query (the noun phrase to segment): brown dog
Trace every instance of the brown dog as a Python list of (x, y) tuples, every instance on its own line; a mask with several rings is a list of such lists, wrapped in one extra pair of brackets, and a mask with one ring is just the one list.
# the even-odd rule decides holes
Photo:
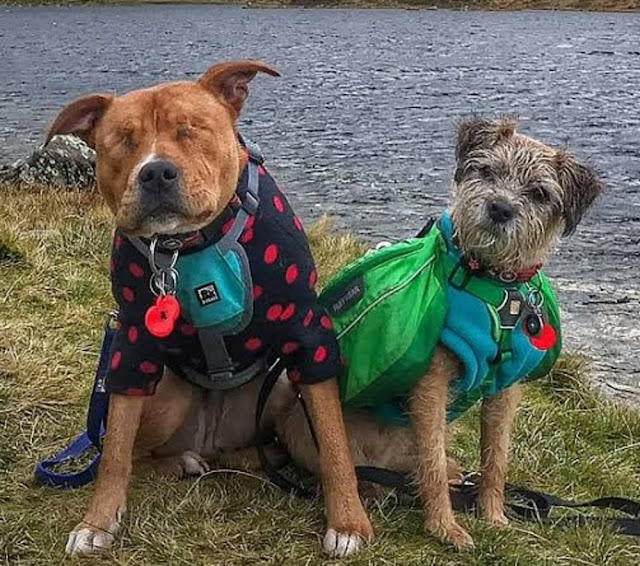
[[(97, 175), (99, 188), (114, 215), (118, 229), (127, 235), (182, 234), (200, 230), (218, 217), (233, 200), (239, 179), (247, 164), (247, 155), (239, 143), (236, 122), (248, 93), (248, 84), (259, 71), (277, 77), (275, 69), (256, 61), (238, 61), (213, 66), (197, 81), (165, 84), (123, 95), (93, 94), (74, 101), (62, 110), (49, 130), (48, 139), (57, 134), (76, 134), (97, 151)], [(142, 460), (156, 470), (171, 474), (203, 473), (226, 452), (252, 445), (255, 404), (260, 378), (234, 390), (217, 393), (203, 392), (167, 370), (153, 397), (140, 397), (112, 394), (101, 464), (94, 497), (83, 519), (71, 533), (66, 549), (69, 554), (89, 554), (111, 545), (126, 508), (126, 497), (133, 459)], [(324, 541), (324, 551), (339, 557), (357, 551), (363, 541), (370, 539), (373, 531), (359, 498), (334, 378), (314, 385), (300, 385), (317, 430), (320, 449), (320, 465), (326, 508), (328, 529)], [(156, 186), (158, 203), (174, 199), (170, 213), (160, 213), (142, 199), (142, 185), (159, 172), (142, 170), (147, 164), (161, 162), (164, 169)], [(164, 184), (176, 193), (161, 192)], [(112, 368), (120, 361), (112, 358)], [(136, 328), (132, 340), (139, 336)], [(238, 414), (248, 415), (238, 420)]]
[[(564, 149), (555, 149), (516, 131), (516, 122), (512, 118), (493, 121), (477, 118), (464, 121), (459, 128), (452, 202), (449, 212), (452, 227), (446, 251), (454, 257), (465, 278), (455, 289), (468, 289), (471, 280), (497, 281), (501, 294), (508, 284), (510, 290), (525, 293), (516, 300), (504, 302), (495, 312), (502, 329), (523, 328), (528, 318), (522, 298), (530, 299), (531, 281), (560, 238), (573, 232), (602, 189), (602, 184), (592, 170), (580, 164)], [(406, 405), (411, 427), (387, 426), (365, 409), (345, 411), (345, 420), (355, 465), (381, 467), (404, 473), (414, 473), (425, 509), (427, 530), (458, 548), (473, 547), (472, 538), (454, 518), (447, 481), (455, 474), (455, 467), (447, 462), (445, 450), (447, 410), (460, 395), (460, 389), (450, 386), (464, 377), (465, 367), (457, 353), (469, 349), (467, 343), (452, 351), (451, 329), (462, 327), (460, 320), (468, 316), (470, 302), (458, 304), (454, 300), (463, 296), (460, 291), (449, 304), (449, 312), (456, 312), (456, 327), (448, 326), (447, 343), (443, 333), (430, 362), (428, 371), (407, 394)], [(471, 399), (482, 397), (481, 418), (481, 478), (479, 490), (480, 513), (493, 525), (505, 525), (504, 491), (510, 433), (520, 395), (519, 380), (529, 377), (527, 372), (507, 378), (505, 388), (487, 393), (483, 386), (465, 391)], [(310, 469), (317, 469), (316, 453), (311, 439), (300, 432), (304, 430), (304, 415), (299, 407), (295, 406), (275, 427), (294, 459)], [(529, 350), (518, 360), (510, 346), (478, 364), (492, 365), (499, 376), (502, 361), (525, 360), (549, 348), (532, 346), (523, 334), (522, 342)], [(515, 322), (502, 322), (507, 309), (510, 316), (517, 315)], [(382, 351), (393, 351), (393, 344), (377, 344)], [(400, 327), (400, 321), (390, 321), (391, 326)]]

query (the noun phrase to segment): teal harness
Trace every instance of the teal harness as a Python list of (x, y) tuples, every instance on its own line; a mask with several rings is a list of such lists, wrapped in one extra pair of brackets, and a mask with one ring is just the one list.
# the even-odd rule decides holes
[[(448, 308), (440, 339), (442, 344), (457, 356), (463, 367), (462, 373), (453, 383), (455, 401), (449, 408), (448, 415), (449, 421), (457, 418), (482, 396), (493, 396), (526, 378), (536, 370), (546, 356), (547, 348), (536, 347), (527, 329), (537, 321), (542, 332), (551, 332), (555, 337), (559, 332), (558, 320), (554, 321), (557, 327), (547, 331), (550, 310), (557, 316), (558, 307), (555, 295), (539, 273), (527, 283), (507, 283), (484, 277), (475, 277), (462, 267), (463, 259), (459, 250), (453, 243), (453, 226), (449, 214), (441, 216), (439, 228), (447, 247), (447, 254), (442, 258), (448, 275), (446, 292)], [(550, 339), (548, 346), (555, 346), (555, 340)]]

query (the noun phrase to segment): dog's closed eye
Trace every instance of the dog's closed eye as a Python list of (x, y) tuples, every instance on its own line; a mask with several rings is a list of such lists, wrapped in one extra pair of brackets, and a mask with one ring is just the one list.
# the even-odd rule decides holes
[(134, 151), (138, 146), (138, 142), (136, 138), (135, 131), (133, 128), (125, 128), (121, 133), (121, 137), (122, 143), (128, 151)]
[(484, 179), (488, 181), (496, 180), (496, 172), (494, 168), (488, 165), (480, 165), (477, 169), (478, 174)]
[(179, 141), (189, 138), (193, 134), (192, 130), (189, 126), (185, 124), (182, 124), (178, 126), (176, 134), (176, 139)]
[(527, 188), (527, 193), (533, 201), (537, 203), (542, 204), (546, 203), (550, 201), (550, 194), (548, 189), (543, 185), (539, 183), (532, 183)]
[(137, 149), (139, 144), (137, 131), (135, 127), (131, 125), (127, 125), (115, 128), (113, 132), (104, 137), (103, 145), (110, 150), (118, 152), (121, 157), (123, 153), (132, 153)]

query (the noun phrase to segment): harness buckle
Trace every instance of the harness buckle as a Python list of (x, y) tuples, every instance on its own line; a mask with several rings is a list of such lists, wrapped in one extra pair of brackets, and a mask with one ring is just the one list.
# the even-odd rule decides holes
[(250, 159), (259, 165), (261, 165), (265, 162), (264, 157), (260, 147), (257, 143), (244, 139), (243, 141), (244, 145), (247, 150)]
[(242, 200), (242, 208), (251, 216), (255, 214), (259, 205), (259, 198), (248, 188)]
[(220, 368), (213, 370), (207, 370), (206, 374), (208, 378), (215, 382), (227, 382), (234, 377), (233, 367), (232, 365), (225, 368)]
[(105, 319), (104, 330), (116, 330), (118, 321), (119, 311), (117, 310), (111, 310), (107, 315)]

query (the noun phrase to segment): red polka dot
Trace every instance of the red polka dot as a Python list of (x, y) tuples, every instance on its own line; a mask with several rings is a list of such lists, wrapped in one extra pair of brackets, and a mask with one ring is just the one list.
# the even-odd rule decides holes
[(132, 289), (128, 287), (124, 287), (122, 291), (123, 298), (128, 302), (133, 302), (135, 297)]
[(319, 346), (316, 350), (314, 354), (314, 358), (313, 358), (316, 363), (320, 363), (326, 360), (328, 354), (327, 349), (323, 346)]
[(294, 383), (296, 383), (300, 382), (301, 378), (301, 372), (297, 369), (292, 369), (288, 371), (288, 376), (290, 380)]
[(282, 213), (284, 210), (284, 204), (282, 200), (282, 199), (278, 196), (277, 195), (273, 197), (273, 202), (275, 207), (278, 212)]
[(291, 302), (282, 313), (279, 320), (284, 321), (289, 320), (294, 314), (296, 309), (295, 305)]
[(255, 216), (253, 215), (251, 216), (249, 216), (246, 222), (245, 227), (246, 230), (253, 228), (255, 221)]
[(114, 258), (111, 258), (110, 261), (109, 268), (111, 273), (113, 273), (115, 272), (116, 264)]
[(143, 277), (144, 275), (144, 271), (142, 267), (136, 263), (131, 262), (128, 267), (130, 272), (134, 277), (139, 278)]
[(303, 226), (300, 220), (296, 215), (294, 218), (294, 224), (296, 228), (300, 231), (304, 230), (303, 229)]
[(136, 397), (145, 396), (145, 392), (143, 389), (135, 388), (127, 388), (125, 392), (126, 396), (132, 396)]
[(116, 235), (114, 242), (114, 243), (116, 250), (119, 250), (122, 244), (122, 238), (120, 235)]
[(254, 236), (254, 232), (252, 229), (248, 229), (250, 230), (245, 231), (240, 239), (241, 243), (245, 244), (250, 242), (253, 238)]
[(326, 329), (330, 330), (333, 328), (333, 324), (331, 320), (328, 316), (324, 315), (323, 315), (320, 320), (320, 324)]
[(245, 348), (250, 351), (256, 351), (260, 349), (262, 345), (262, 341), (258, 338), (249, 338), (245, 343)]
[(191, 324), (187, 323), (183, 323), (180, 327), (180, 331), (183, 335), (188, 336), (192, 336), (196, 334), (196, 328)]
[(111, 359), (111, 369), (116, 370), (119, 366), (121, 362), (121, 352), (119, 351), (115, 351)]
[(264, 259), (265, 263), (270, 264), (274, 263), (277, 260), (279, 251), (277, 246), (275, 244), (271, 244), (267, 246), (267, 247), (264, 253)]
[(275, 321), (279, 319), (283, 313), (283, 309), (282, 305), (278, 304), (274, 304), (267, 309), (266, 318), (270, 321)]
[(266, 174), (266, 170), (261, 164), (258, 168), (258, 172), (260, 176), (264, 176)]
[(285, 275), (286, 281), (289, 285), (290, 284), (294, 283), (297, 279), (299, 275), (299, 271), (297, 266), (295, 264), (291, 264), (287, 269)]
[(295, 342), (291, 341), (293, 342), (287, 342), (283, 345), (282, 349), (282, 353), (286, 355), (294, 352), (298, 350), (300, 346), (299, 342)]
[(256, 300), (263, 294), (263, 288), (259, 285), (254, 285), (253, 288), (253, 299)]
[(309, 278), (309, 284), (310, 288), (314, 288), (317, 282), (317, 273), (315, 269), (311, 271)]
[(131, 326), (128, 331), (128, 338), (131, 343), (135, 343), (138, 339), (138, 334), (139, 336), (138, 330), (135, 326)]
[(235, 221), (235, 218), (232, 218), (226, 222), (223, 226), (222, 229), (222, 233), (223, 235), (228, 233), (233, 225)]
[(308, 327), (312, 322), (314, 314), (312, 309), (309, 309), (303, 320), (303, 326)]
[(153, 374), (157, 373), (158, 369), (157, 365), (153, 363), (148, 361), (145, 361), (141, 363), (139, 367), (142, 372), (146, 374)]

